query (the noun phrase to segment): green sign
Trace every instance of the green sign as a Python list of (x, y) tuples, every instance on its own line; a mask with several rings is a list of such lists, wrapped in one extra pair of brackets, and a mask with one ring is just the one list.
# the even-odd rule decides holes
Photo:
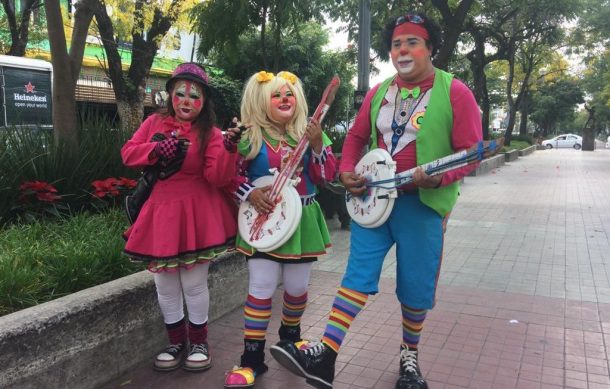
[(5, 110), (1, 113), (0, 122), (0, 126), (52, 126), (52, 108), (51, 73), (47, 71), (17, 68), (5, 66), (0, 66), (0, 79), (2, 88), (0, 102)]

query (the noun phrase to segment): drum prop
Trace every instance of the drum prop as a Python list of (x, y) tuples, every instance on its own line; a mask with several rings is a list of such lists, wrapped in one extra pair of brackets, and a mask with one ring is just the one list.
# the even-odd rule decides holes
[(389, 216), (392, 210), (394, 202), (398, 194), (397, 188), (413, 182), (413, 174), (418, 167), (422, 168), (427, 175), (433, 176), (471, 164), (475, 163), (496, 154), (503, 145), (504, 137), (490, 141), (481, 141), (469, 149), (458, 152), (397, 174), (395, 174), (396, 163), (386, 150), (378, 148), (367, 153), (358, 163), (355, 168), (355, 172), (365, 178), (367, 190), (362, 196), (354, 196), (347, 190), (346, 195), (347, 210), (353, 220), (361, 226), (367, 228), (374, 228), (383, 224)]
[[(252, 183), (258, 187), (271, 184), (271, 189), (268, 197), (276, 204), (274, 209), (268, 213), (258, 213), (249, 201), (244, 201), (240, 206), (238, 218), (238, 226), (241, 237), (251, 246), (260, 252), (270, 252), (281, 246), (292, 237), (300, 222), (302, 211), (301, 199), (295, 188), (300, 179), (293, 177), (309, 145), (307, 137), (303, 136), (297, 144), (291, 158), (279, 173), (276, 169), (269, 169), (273, 176), (263, 176)], [(315, 119), (321, 124), (331, 105), (340, 86), (340, 79), (336, 74), (325, 89), (320, 102), (311, 119)]]

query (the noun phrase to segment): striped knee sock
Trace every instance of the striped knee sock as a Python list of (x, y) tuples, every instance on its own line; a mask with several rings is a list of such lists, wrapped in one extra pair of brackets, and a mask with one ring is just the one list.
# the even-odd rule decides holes
[(289, 295), (288, 293), (284, 292), (283, 300), (282, 319), (282, 324), (286, 326), (294, 327), (300, 325), (301, 318), (305, 310), (307, 304), (307, 300), (308, 296), (306, 291), (303, 295), (297, 297)]
[(411, 349), (417, 349), (420, 338), (424, 320), (426, 319), (427, 310), (418, 310), (401, 304), (403, 336), (403, 344), (407, 346)]
[(269, 322), (271, 317), (271, 312), (272, 302), (271, 298), (267, 299), (258, 299), (250, 295), (248, 295), (244, 310), (245, 326), (244, 335), (245, 339), (254, 340), (264, 340)]
[(325, 344), (336, 352), (338, 352), (340, 347), (351, 324), (357, 315), (363, 308), (368, 298), (368, 295), (347, 288), (341, 287), (337, 292), (322, 340)]

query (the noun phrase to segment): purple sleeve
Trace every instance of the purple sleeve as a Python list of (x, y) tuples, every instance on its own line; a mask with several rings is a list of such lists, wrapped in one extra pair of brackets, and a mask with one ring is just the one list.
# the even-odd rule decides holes
[(135, 168), (139, 168), (156, 163), (157, 159), (156, 157), (152, 158), (150, 157), (157, 143), (149, 141), (154, 128), (159, 124), (159, 117), (156, 115), (152, 115), (145, 120), (134, 134), (131, 139), (124, 144), (121, 150), (121, 156), (125, 166)]
[[(473, 94), (469, 88), (462, 82), (454, 78), (451, 85), (450, 93), (450, 97), (453, 113), (453, 123), (451, 139), (453, 149), (457, 152), (471, 147), (482, 140), (482, 131), (481, 114)], [(440, 186), (448, 185), (461, 179), (477, 167), (479, 163), (476, 163), (444, 173), (442, 179)]]
[(371, 125), (370, 118), (371, 102), (375, 93), (379, 89), (379, 84), (370, 90), (367, 94), (352, 126), (349, 130), (343, 145), (339, 173), (348, 172), (353, 172), (357, 163), (361, 159), (363, 148), (368, 145), (371, 137)]

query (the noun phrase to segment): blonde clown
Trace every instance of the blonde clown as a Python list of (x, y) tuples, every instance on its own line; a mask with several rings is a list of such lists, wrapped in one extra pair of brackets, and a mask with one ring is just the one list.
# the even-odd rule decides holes
[(244, 135), (252, 147), (245, 159), (252, 159), (259, 153), (263, 140), (262, 129), (275, 139), (279, 140), (282, 136), (277, 129), (277, 124), (270, 117), (270, 96), (282, 87), (286, 85), (296, 98), (295, 113), (292, 120), (286, 125), (286, 132), (294, 139), (299, 139), (304, 135), (307, 122), (307, 115), (308, 109), (301, 81), (292, 73), (285, 71), (279, 72), (276, 76), (268, 72), (262, 71), (251, 76), (245, 87), (241, 105), (241, 121), (253, 125)]
[(280, 340), (300, 341), (300, 321), (307, 304), (307, 295), (312, 265), (330, 246), (330, 237), (321, 208), (315, 198), (317, 186), (334, 179), (337, 167), (328, 138), (322, 131), (320, 124), (315, 120), (307, 121), (307, 105), (300, 80), (292, 73), (284, 71), (277, 74), (261, 71), (250, 77), (245, 87), (241, 107), (241, 120), (248, 129), (237, 146), (238, 151), (243, 158), (240, 162), (242, 173), (237, 179), (239, 183), (234, 195), (242, 201), (248, 201), (259, 212), (272, 212), (276, 204), (268, 198), (269, 186), (257, 187), (254, 183), (258, 178), (271, 175), (270, 170), (281, 170), (283, 164), (290, 159), (299, 141), (305, 136), (309, 143), (296, 174), (300, 179), (295, 187), (302, 205), (302, 213), (294, 234), (282, 245), (268, 252), (259, 252), (239, 234), (236, 238), (236, 250), (244, 254), (248, 263), (248, 294), (244, 307), (244, 348), (238, 365), (225, 376), (225, 388), (249, 388), (254, 386), (256, 378), (268, 371), (264, 356), (268, 324), (271, 319), (272, 298), (277, 289), (280, 278), (284, 286), (281, 323), (278, 333)]

